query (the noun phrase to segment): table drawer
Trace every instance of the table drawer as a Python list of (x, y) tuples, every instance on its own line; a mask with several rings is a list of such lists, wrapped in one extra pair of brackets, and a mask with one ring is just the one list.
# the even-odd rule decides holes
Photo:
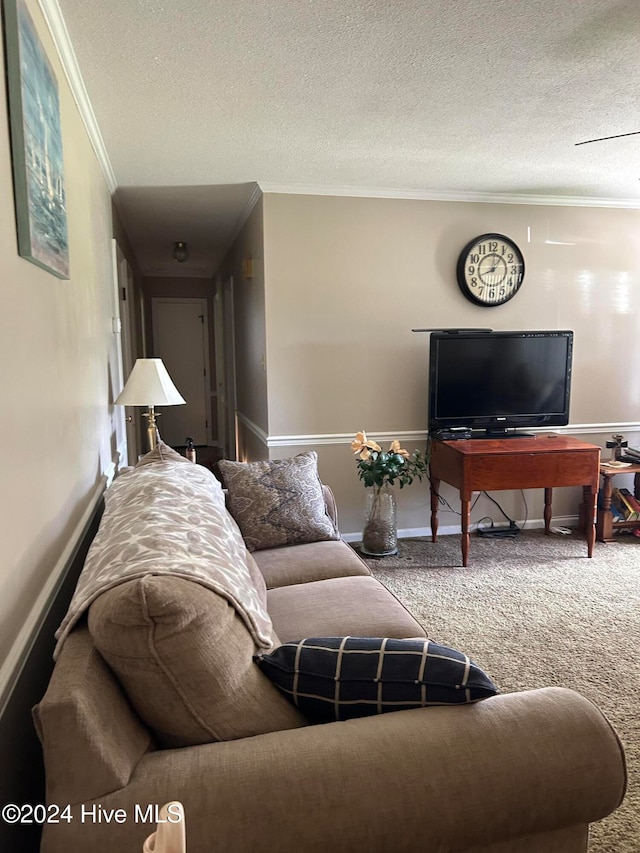
[(598, 480), (598, 453), (590, 451), (580, 453), (572, 452), (539, 453), (506, 455), (478, 456), (468, 461), (466, 473), (466, 487), (472, 491), (538, 488), (593, 485), (597, 490)]

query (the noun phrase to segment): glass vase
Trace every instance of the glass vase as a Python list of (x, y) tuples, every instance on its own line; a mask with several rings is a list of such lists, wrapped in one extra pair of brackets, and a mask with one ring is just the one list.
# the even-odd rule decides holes
[(374, 486), (366, 489), (366, 495), (364, 523), (362, 538), (362, 553), (373, 556), (385, 556), (397, 553), (397, 516), (396, 499), (393, 490), (387, 483), (382, 486)]

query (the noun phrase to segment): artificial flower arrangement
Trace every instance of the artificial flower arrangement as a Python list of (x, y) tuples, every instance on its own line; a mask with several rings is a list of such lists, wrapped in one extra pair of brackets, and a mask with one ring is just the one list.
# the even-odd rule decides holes
[(398, 440), (394, 439), (385, 453), (376, 441), (367, 438), (366, 433), (362, 431), (357, 433), (350, 446), (357, 457), (358, 476), (370, 490), (367, 495), (361, 550), (365, 555), (384, 556), (397, 553), (396, 504), (392, 488), (397, 481), (401, 488), (412, 483), (415, 478), (422, 480), (423, 475), (427, 473), (428, 457), (417, 450), (411, 454), (401, 446)]
[(396, 438), (392, 441), (388, 450), (384, 452), (378, 443), (367, 438), (366, 433), (362, 431), (357, 433), (350, 445), (353, 451), (359, 458), (357, 462), (358, 476), (364, 483), (365, 487), (381, 487), (386, 484), (393, 486), (397, 480), (401, 488), (412, 483), (416, 477), (420, 481), (427, 472), (429, 457), (416, 450), (411, 454), (400, 446), (400, 442)]

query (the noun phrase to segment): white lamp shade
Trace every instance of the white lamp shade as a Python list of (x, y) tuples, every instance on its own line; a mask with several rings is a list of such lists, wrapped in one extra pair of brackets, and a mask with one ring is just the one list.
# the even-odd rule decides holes
[(150, 358), (146, 359), (137, 359), (122, 391), (115, 401), (115, 405), (136, 406), (153, 406), (186, 404), (186, 402), (175, 387), (161, 359), (157, 358)]

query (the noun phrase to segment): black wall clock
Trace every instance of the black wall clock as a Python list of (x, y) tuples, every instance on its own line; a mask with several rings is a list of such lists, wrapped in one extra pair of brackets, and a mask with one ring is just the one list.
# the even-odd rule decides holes
[(470, 301), (482, 306), (491, 307), (503, 304), (514, 297), (523, 283), (525, 268), (523, 255), (517, 245), (511, 240), (503, 235), (495, 233), (488, 233), (475, 238), (464, 247), (460, 254), (457, 265), (457, 281), (463, 293)]

